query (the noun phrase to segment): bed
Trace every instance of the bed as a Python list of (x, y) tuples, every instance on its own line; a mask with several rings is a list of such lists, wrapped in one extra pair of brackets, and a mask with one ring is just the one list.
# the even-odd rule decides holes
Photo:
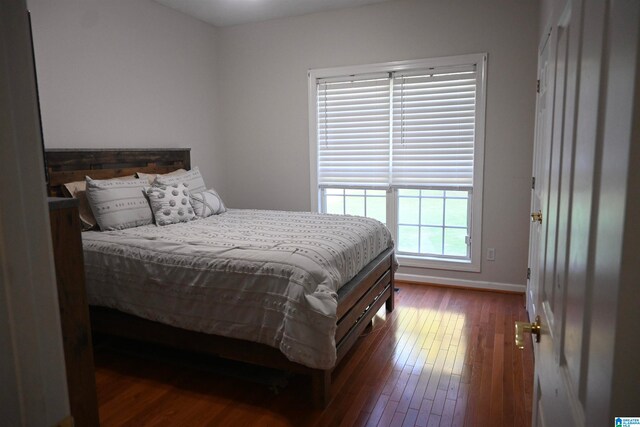
[[(156, 289), (166, 289), (169, 296), (182, 277), (190, 284), (193, 280), (193, 271), (208, 266), (221, 272), (231, 271), (219, 281), (231, 290), (235, 275), (242, 267), (228, 267), (238, 248), (261, 257), (261, 245), (270, 248), (270, 258), (261, 259), (260, 268), (246, 267), (253, 280), (270, 289), (286, 290), (287, 295), (274, 294), (271, 299), (262, 295), (252, 295), (253, 299), (262, 304), (287, 305), (287, 317), (297, 308), (296, 291), (278, 282), (281, 254), (288, 260), (318, 246), (318, 240), (329, 234), (322, 214), (232, 210), (215, 218), (199, 220), (197, 226), (188, 230), (173, 226), (175, 237), (159, 236), (161, 227), (146, 226), (119, 233), (88, 232), (84, 234), (87, 278), (91, 303), (99, 293), (108, 295), (90, 308), (92, 327), (95, 332), (160, 344), (311, 376), (313, 402), (316, 407), (325, 407), (330, 399), (331, 372), (346, 354), (383, 304), (389, 312), (394, 308), (393, 276), (395, 266), (392, 248), (373, 241), (367, 250), (359, 250), (357, 254), (369, 252), (368, 257), (349, 264), (357, 265), (358, 272), (316, 262), (324, 268), (312, 271), (311, 278), (300, 278), (300, 283), (314, 279), (314, 289), (322, 289), (320, 285), (340, 281), (336, 276), (349, 277), (346, 283), (312, 295), (312, 304), (320, 311), (331, 310), (335, 324), (322, 326), (323, 316), (317, 316), (289, 331), (278, 331), (280, 337), (291, 337), (291, 341), (279, 340), (277, 346), (267, 332), (250, 329), (234, 330), (208, 329), (206, 321), (188, 322), (175, 312), (206, 313), (201, 303), (206, 296), (196, 295), (168, 315), (155, 314), (152, 308), (132, 309), (144, 302), (140, 296), (122, 297), (128, 275), (107, 274), (113, 268), (100, 264), (100, 258), (111, 253), (111, 262), (120, 265), (126, 260), (134, 265), (129, 271), (144, 271), (144, 264), (135, 264), (130, 258), (123, 258), (124, 247), (132, 247), (138, 263), (157, 256), (172, 256), (176, 265), (188, 264), (191, 269), (174, 277), (167, 276), (165, 283), (155, 283)], [(49, 195), (60, 196), (62, 184), (83, 179), (85, 175), (100, 179), (131, 175), (137, 172), (166, 173), (180, 168), (190, 169), (190, 149), (106, 149), (102, 150), (46, 150)], [(267, 231), (258, 242), (242, 242), (242, 234), (251, 233), (255, 241), (256, 226), (274, 230), (291, 221), (299, 223), (315, 241), (301, 241), (294, 235), (284, 244), (271, 245)], [(249, 301), (242, 297), (242, 303), (221, 285), (204, 305), (217, 305), (221, 317), (225, 307), (241, 310)], [(364, 230), (371, 225), (364, 219), (341, 217), (339, 221), (346, 221), (343, 230)], [(296, 344), (297, 340), (308, 335), (313, 337), (308, 344), (320, 343), (311, 351), (301, 351), (306, 343)], [(204, 237), (216, 234), (218, 247), (208, 247)], [(127, 239), (142, 238), (146, 244), (125, 245)], [(323, 353), (321, 343), (335, 345), (335, 351)], [(158, 237), (166, 240), (160, 247), (155, 242)], [(336, 231), (334, 238), (338, 239), (345, 231)], [(220, 241), (221, 230), (229, 230)], [(334, 250), (326, 245), (323, 250), (328, 253)], [(133, 276), (132, 282), (144, 280)], [(319, 233), (308, 233), (315, 228)], [(248, 223), (253, 229), (245, 230)], [(213, 258), (206, 258), (211, 251)], [(293, 270), (288, 275), (298, 274)]]

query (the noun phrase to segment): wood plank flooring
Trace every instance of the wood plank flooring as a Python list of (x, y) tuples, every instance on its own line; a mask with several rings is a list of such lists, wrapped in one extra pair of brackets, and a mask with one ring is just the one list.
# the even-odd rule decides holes
[(305, 377), (292, 377), (287, 386), (276, 394), (263, 384), (229, 376), (192, 364), (153, 357), (154, 352), (131, 355), (122, 349), (122, 343), (95, 346), (96, 377), (101, 425), (106, 426), (461, 426), (530, 426), (533, 382), (533, 355), (530, 341), (522, 352), (514, 346), (513, 321), (526, 319), (523, 295), (518, 295), (433, 287), (399, 282), (395, 312), (388, 314), (382, 309), (351, 351), (333, 373), (332, 402), (325, 411), (312, 410), (309, 405), (310, 385)]

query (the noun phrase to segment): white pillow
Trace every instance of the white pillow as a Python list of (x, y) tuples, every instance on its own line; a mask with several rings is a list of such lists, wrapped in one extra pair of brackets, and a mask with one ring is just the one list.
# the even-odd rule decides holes
[(135, 174), (137, 178), (147, 180), (149, 185), (153, 183), (157, 176), (170, 176), (179, 175), (183, 174), (187, 172), (185, 169), (177, 169), (177, 170), (164, 174), (152, 174), (141, 172), (136, 172), (136, 174)]
[(86, 177), (86, 192), (92, 212), (101, 230), (113, 230), (124, 229), (153, 223), (153, 218), (151, 210), (143, 192), (144, 188), (144, 181), (135, 178), (124, 180), (96, 180)]
[(198, 168), (199, 167), (195, 167), (189, 171), (182, 174), (172, 175), (157, 175), (154, 182), (163, 185), (170, 185), (183, 183), (191, 193), (206, 191), (206, 186)]
[(152, 186), (147, 188), (146, 191), (155, 218), (156, 224), (160, 226), (190, 221), (196, 218), (194, 210), (189, 200), (190, 193), (184, 184), (174, 184), (170, 186), (154, 183)]
[(216, 214), (226, 212), (226, 207), (218, 194), (213, 188), (205, 191), (197, 193), (191, 193), (191, 203), (197, 216), (203, 218)]
[[(95, 228), (97, 229), (97, 223), (90, 206), (86, 194), (86, 181), (76, 181), (64, 184), (63, 187), (63, 191), (67, 196), (79, 199), (79, 215), (82, 225), (82, 230), (85, 231)], [(113, 178), (111, 180), (126, 180), (134, 178), (134, 174), (129, 176)]]

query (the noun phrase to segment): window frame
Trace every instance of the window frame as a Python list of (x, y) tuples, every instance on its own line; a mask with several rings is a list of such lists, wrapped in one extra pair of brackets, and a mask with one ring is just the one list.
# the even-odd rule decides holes
[[(432, 58), (428, 59), (386, 62), (381, 63), (308, 70), (309, 159), (310, 163), (310, 203), (312, 212), (318, 212), (322, 205), (322, 193), (318, 187), (318, 171), (317, 106), (316, 85), (318, 79), (370, 73), (402, 71), (424, 68), (461, 65), (475, 63), (477, 67), (476, 108), (474, 151), (473, 186), (471, 191), (470, 212), (470, 259), (466, 260), (462, 259), (396, 254), (401, 266), (417, 267), (447, 270), (481, 272), (482, 247), (481, 243), (482, 229), (483, 182), (484, 162), (486, 99), (487, 53)], [(387, 223), (394, 239), (397, 243), (398, 221), (398, 188), (387, 188)]]

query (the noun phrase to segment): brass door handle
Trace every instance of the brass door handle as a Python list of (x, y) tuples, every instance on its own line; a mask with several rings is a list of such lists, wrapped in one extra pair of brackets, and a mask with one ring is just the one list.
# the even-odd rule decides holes
[(543, 212), (539, 211), (531, 214), (531, 221), (534, 222), (538, 221), (536, 222), (542, 223), (542, 213)]
[(516, 346), (520, 349), (524, 349), (524, 333), (531, 333), (535, 335), (535, 342), (540, 342), (541, 330), (540, 316), (538, 315), (535, 319), (534, 323), (523, 322), (515, 321), (515, 342)]

